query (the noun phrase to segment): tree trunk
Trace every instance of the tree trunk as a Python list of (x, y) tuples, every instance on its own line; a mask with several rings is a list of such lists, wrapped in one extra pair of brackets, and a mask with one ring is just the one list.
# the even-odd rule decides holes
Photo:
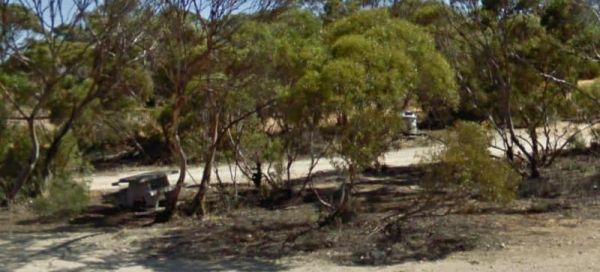
[(348, 183), (343, 184), (342, 188), (341, 197), (338, 210), (339, 209), (341, 212), (345, 212), (350, 210), (350, 204), (352, 200), (352, 192), (351, 194), (352, 188), (352, 182), (348, 182)]
[(30, 180), (32, 174), (36, 167), (39, 160), (40, 152), (39, 142), (35, 128), (35, 117), (30, 117), (27, 121), (28, 125), (29, 135), (31, 143), (32, 144), (28, 161), (28, 165), (21, 172), (18, 178), (9, 191), (6, 198), (10, 201), (14, 199), (23, 186)]
[(92, 101), (98, 97), (96, 92), (94, 91), (98, 83), (94, 83), (88, 93), (84, 99), (72, 110), (68, 120), (64, 123), (62, 125), (54, 136), (50, 146), (47, 152), (42, 165), (42, 177), (44, 182), (42, 186), (47, 186), (48, 182), (52, 179), (52, 172), (50, 168), (52, 163), (59, 151), (62, 141), (67, 134), (72, 128), (75, 122), (82, 114), (84, 110)]
[(506, 159), (511, 163), (515, 161), (514, 152), (512, 144), (511, 145), (510, 140), (507, 140), (505, 144), (506, 144), (506, 152), (505, 150)]
[(539, 169), (537, 161), (536, 162), (535, 160), (530, 163), (530, 169), (531, 173), (530, 174), (530, 178), (539, 178), (541, 175), (539, 171)]
[(173, 142), (174, 144), (173, 149), (177, 154), (177, 158), (179, 166), (179, 175), (174, 189), (166, 194), (165, 198), (166, 200), (164, 213), (157, 215), (157, 220), (155, 221), (165, 222), (170, 220), (174, 214), (177, 208), (177, 204), (179, 196), (185, 180), (187, 169), (187, 160), (186, 155), (182, 146), (178, 133), (177, 133)]
[(334, 216), (343, 223), (349, 222), (353, 218), (355, 214), (354, 207), (352, 206), (353, 198), (353, 194), (352, 192), (355, 180), (357, 175), (354, 167), (350, 165), (349, 170), (349, 178), (348, 182), (343, 184), (341, 194), (340, 201)]
[(349, 175), (348, 182), (344, 184), (343, 184), (339, 207), (340, 210), (347, 210), (351, 201), (352, 193), (351, 193), (355, 178), (355, 174), (354, 167), (350, 165), (349, 170)]
[(203, 174), (200, 186), (198, 191), (194, 197), (192, 204), (192, 213), (203, 216), (207, 214), (207, 210), (205, 204), (206, 196), (210, 184), (211, 174), (214, 162), (214, 158), (216, 153), (216, 146), (211, 148), (206, 158), (205, 165), (204, 164)]
[(207, 214), (207, 210), (205, 204), (206, 196), (210, 183), (211, 175), (215, 157), (217, 151), (217, 147), (219, 138), (219, 114), (214, 114), (212, 122), (210, 140), (211, 138), (210, 148), (206, 155), (205, 159), (205, 163), (201, 183), (197, 193), (194, 197), (192, 204), (192, 213), (203, 216)]
[(292, 189), (294, 184), (293, 183), (291, 180), (291, 168), (294, 162), (295, 158), (291, 157), (293, 156), (288, 156), (288, 161), (286, 165), (286, 188), (290, 190)]
[(179, 117), (181, 109), (185, 102), (185, 97), (179, 92), (177, 92), (178, 95), (174, 104), (171, 119), (170, 129), (166, 129), (171, 132), (172, 138), (171, 153), (175, 155), (179, 165), (179, 176), (174, 189), (165, 194), (165, 209), (163, 212), (156, 215), (155, 222), (165, 222), (170, 220), (176, 211), (178, 199), (185, 180), (187, 169), (187, 159), (181, 141), (179, 134)]
[(47, 152), (42, 164), (42, 177), (44, 182), (43, 186), (47, 186), (52, 177), (51, 165), (59, 150), (63, 140), (66, 135), (71, 129), (76, 118), (80, 115), (81, 111), (79, 110), (74, 110), (69, 119), (63, 124), (53, 138), (52, 142)]
[(531, 158), (529, 163), (531, 172), (530, 175), (531, 178), (538, 178), (540, 177), (539, 166), (539, 157), (540, 159), (538, 145), (537, 143), (538, 141), (537, 133), (535, 127), (534, 127), (529, 131), (532, 143), (532, 149)]

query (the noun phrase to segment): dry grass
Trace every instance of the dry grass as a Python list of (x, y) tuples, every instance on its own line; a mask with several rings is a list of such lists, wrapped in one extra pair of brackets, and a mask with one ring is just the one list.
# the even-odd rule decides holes
[(595, 80), (593, 79), (589, 79), (591, 80), (579, 80), (577, 83), (578, 87), (583, 88), (585, 88), (591, 86), (594, 82)]

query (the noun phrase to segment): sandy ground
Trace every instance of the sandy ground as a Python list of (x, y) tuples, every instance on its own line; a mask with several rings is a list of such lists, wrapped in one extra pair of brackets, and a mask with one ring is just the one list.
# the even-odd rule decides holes
[[(502, 249), (477, 249), (473, 251), (452, 254), (443, 260), (428, 262), (410, 262), (399, 265), (375, 267), (355, 266), (342, 266), (327, 260), (327, 252), (319, 252), (308, 255), (283, 259), (273, 262), (250, 259), (221, 259), (209, 261), (191, 260), (171, 258), (167, 259), (153, 255), (144, 250), (144, 243), (148, 237), (159, 237), (165, 235), (169, 229), (162, 227), (127, 229), (95, 229), (87, 231), (52, 230), (43, 232), (22, 232), (18, 230), (7, 232), (0, 232), (0, 271), (264, 271), (461, 271), (600, 271), (600, 220), (579, 220), (555, 218), (530, 227), (508, 230), (510, 238), (505, 241)], [(116, 188), (110, 185), (120, 178), (148, 171), (174, 169), (165, 167), (123, 169), (96, 173), (89, 177), (92, 190), (108, 190)], [(419, 162), (432, 148), (426, 147), (418, 147), (404, 149), (386, 154), (384, 163), (394, 166), (403, 166)], [(302, 176), (308, 168), (309, 161), (304, 160), (296, 163), (292, 170), (294, 177)], [(316, 171), (334, 170), (329, 161), (324, 160), (317, 167)], [(221, 165), (218, 169), (224, 177), (228, 176), (229, 167)], [(201, 168), (193, 167), (190, 171), (192, 175), (201, 173)], [(169, 179), (174, 180), (174, 174)], [(187, 177), (193, 183), (192, 177)]]
[(530, 228), (510, 233), (514, 236), (504, 243), (504, 249), (498, 250), (488, 250), (482, 249), (454, 254), (442, 260), (430, 262), (411, 262), (399, 265), (380, 267), (337, 267), (332, 264), (306, 263), (291, 269), (293, 271), (418, 271), (446, 271), (450, 272), (477, 271), (538, 271), (542, 272), (577, 271), (600, 271), (600, 228), (600, 221), (574, 222), (570, 220), (560, 220), (552, 222), (547, 222), (547, 226)]
[(473, 251), (456, 253), (444, 259), (430, 262), (410, 262), (398, 265), (386, 266), (341, 266), (324, 258), (329, 252), (318, 252), (303, 256), (287, 258), (274, 262), (251, 259), (220, 259), (209, 261), (188, 260), (172, 258), (166, 259), (146, 253), (143, 248), (144, 237), (157, 237), (166, 234), (167, 228), (149, 228), (80, 232), (12, 233), (0, 233), (0, 271), (168, 271), (341, 271), (347, 272), (356, 271), (540, 271), (548, 272), (579, 271), (600, 271), (600, 220), (548, 219), (532, 227), (509, 229), (511, 237), (503, 243), (503, 249), (477, 249)]
[[(117, 189), (111, 184), (122, 178), (139, 174), (151, 171), (161, 171), (174, 172), (168, 176), (171, 182), (177, 180), (178, 174), (175, 166), (169, 167), (136, 167), (119, 169), (115, 169), (108, 171), (97, 172), (86, 178), (90, 182), (90, 189), (99, 191), (112, 190)], [(413, 147), (387, 153), (382, 161), (391, 166), (405, 166), (419, 162), (427, 152), (430, 152), (431, 148), (425, 147)], [(230, 171), (229, 165), (218, 165), (218, 171), (224, 183), (233, 183), (233, 177), (237, 177), (238, 182), (249, 182), (242, 175), (241, 171), (237, 170)], [(310, 160), (304, 159), (294, 163), (291, 169), (291, 178), (297, 178), (302, 177), (308, 172), (310, 165)], [(192, 185), (200, 182), (203, 167), (198, 166), (194, 166), (189, 168), (186, 178), (186, 185)], [(336, 170), (329, 159), (321, 159), (313, 171), (315, 172)]]

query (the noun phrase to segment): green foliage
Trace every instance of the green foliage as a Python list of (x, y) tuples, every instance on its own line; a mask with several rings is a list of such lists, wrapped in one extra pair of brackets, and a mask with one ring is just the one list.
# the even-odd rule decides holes
[(272, 162), (279, 163), (282, 158), (283, 149), (281, 141), (278, 139), (271, 139), (263, 133), (258, 131), (253, 133), (247, 133), (243, 135), (240, 143), (244, 150), (246, 155), (253, 161), (268, 162)]
[(27, 8), (20, 4), (14, 3), (9, 3), (6, 1), (0, 2), (0, 13), (2, 20), (0, 26), (0, 41), (4, 41), (4, 39), (12, 38), (15, 33), (22, 30), (40, 31), (40, 26), (39, 22), (31, 10)]
[(343, 127), (338, 128), (337, 135), (340, 141), (334, 146), (337, 152), (345, 161), (345, 167), (352, 167), (357, 171), (361, 171), (371, 166), (379, 157), (390, 149), (395, 141), (400, 137), (404, 124), (400, 116), (394, 113), (385, 113), (372, 109), (366, 109), (356, 113), (350, 117), (347, 124)]
[(31, 102), (34, 91), (36, 86), (34, 82), (29, 79), (26, 75), (26, 73), (20, 72), (13, 72), (9, 73), (3, 72), (5, 73), (0, 73), (0, 84), (4, 85), (4, 86), (8, 91), (9, 89), (14, 100), (21, 105), (26, 105)]
[[(142, 26), (146, 26), (140, 15), (144, 13), (146, 5), (142, 2), (124, 0), (90, 6), (85, 5), (78, 9), (63, 10), (60, 6), (45, 2), (9, 5), (3, 4), (0, 8), (2, 12), (2, 46), (9, 46), (10, 51), (0, 47), (0, 83), (3, 87), (2, 97), (9, 97), (15, 101), (10, 113), (18, 117), (36, 120), (40, 145), (39, 153), (29, 149), (36, 145), (15, 140), (23, 149), (7, 151), (12, 153), (33, 154), (25, 156), (14, 156), (23, 159), (19, 165), (13, 165), (14, 170), (22, 173), (15, 176), (9, 169), (0, 174), (7, 184), (17, 176), (23, 177), (25, 186), (40, 189), (40, 179), (45, 179), (51, 172), (57, 174), (67, 171), (80, 171), (83, 164), (79, 150), (79, 142), (85, 147), (96, 144), (95, 133), (103, 124), (106, 111), (124, 111), (147, 101), (154, 88), (150, 75), (145, 64), (147, 53), (142, 45), (149, 37)], [(79, 139), (68, 139), (73, 131)], [(9, 154), (3, 160), (12, 163)], [(38, 28), (35, 24), (41, 24), (44, 28)], [(34, 141), (25, 136), (26, 141)], [(56, 154), (64, 151), (69, 154)], [(57, 15), (48, 17), (47, 13)], [(48, 122), (44, 117), (49, 116)]]
[(486, 128), (478, 124), (470, 122), (458, 122), (444, 138), (445, 145), (441, 151), (433, 153), (426, 162), (432, 163), (427, 169), (425, 178), (427, 190), (447, 190), (458, 197), (468, 197), (474, 195), (484, 200), (506, 202), (514, 198), (517, 187), (521, 178), (509, 164), (500, 160), (493, 159), (488, 149), (491, 138)]
[[(323, 117), (328, 118), (332, 115), (339, 117), (335, 129), (335, 153), (342, 156), (348, 168), (360, 171), (371, 164), (382, 154), (388, 150), (395, 139), (401, 134), (402, 128), (400, 114), (406, 104), (413, 101), (425, 109), (436, 108), (454, 108), (458, 103), (453, 71), (443, 57), (436, 49), (432, 39), (425, 30), (409, 22), (393, 18), (384, 10), (372, 10), (359, 12), (330, 24), (324, 38), (329, 44), (331, 56), (324, 64), (319, 74), (311, 74), (312, 80), (319, 78), (320, 84), (320, 98), (324, 100), (314, 104), (325, 106), (319, 111), (324, 113)], [(314, 86), (318, 84), (310, 83), (306, 86)]]
[[(25, 128), (16, 128), (4, 134), (0, 142), (3, 149), (0, 158), (0, 203), (5, 201), (6, 194), (13, 185), (13, 181), (17, 179), (24, 164), (28, 160), (31, 144)], [(21, 191), (21, 196), (32, 196), (39, 184), (39, 178), (29, 183)]]
[(571, 138), (568, 144), (569, 144), (569, 147), (575, 150), (584, 150), (587, 148), (587, 144), (586, 140), (582, 134), (576, 134), (575, 136)]
[(552, 0), (547, 3), (541, 15), (541, 22), (547, 30), (551, 34), (565, 44), (573, 47), (582, 53), (591, 53), (598, 44), (598, 40), (600, 37), (600, 24), (592, 8), (580, 1), (572, 0)]
[[(436, 1), (425, 1), (422, 5), (417, 8), (411, 13), (407, 14), (409, 20), (418, 24), (426, 26), (438, 23), (444, 17), (448, 16), (449, 11), (448, 7)], [(411, 2), (410, 0), (405, 2)]]
[[(342, 59), (353, 62), (362, 67), (366, 74), (363, 88), (366, 95), (377, 103), (400, 106), (404, 104), (405, 100), (416, 96), (418, 104), (426, 110), (439, 110), (443, 108), (452, 109), (458, 105), (458, 95), (453, 70), (443, 56), (436, 48), (434, 41), (425, 29), (403, 20), (394, 19), (384, 10), (362, 11), (333, 23), (328, 29), (325, 39), (332, 43), (331, 49), (334, 60)], [(322, 70), (327, 71), (327, 67)]]
[(578, 117), (584, 120), (595, 119), (600, 113), (600, 109), (597, 102), (600, 101), (600, 78), (594, 80), (592, 84), (588, 86), (584, 86), (575, 92), (573, 94), (572, 99), (577, 106), (577, 111)]
[[(527, 153), (526, 160), (533, 176), (539, 175), (537, 168), (552, 164), (555, 153), (554, 143), (539, 141), (536, 128), (553, 126), (561, 119), (572, 118), (575, 114), (588, 115), (581, 111), (594, 100), (586, 102), (575, 94), (574, 87), (580, 75), (590, 73), (588, 68), (593, 56), (588, 54), (584, 48), (581, 36), (594, 22), (583, 20), (589, 13), (581, 2), (565, 0), (543, 2), (529, 1), (489, 1), (477, 2), (457, 1), (457, 5), (453, 5), (453, 12), (449, 13), (450, 19), (442, 20), (453, 26), (446, 37), (436, 32), (439, 39), (438, 46), (449, 44), (444, 51), (456, 70), (462, 91), (461, 117), (483, 120), (491, 119), (499, 133), (511, 134), (507, 126), (527, 128), (527, 135), (525, 139), (508, 135), (506, 144), (523, 153)], [(434, 31), (447, 29), (437, 25), (440, 21), (435, 21)], [(588, 40), (592, 45), (597, 38)]]
[(89, 174), (93, 168), (85, 158), (84, 159), (83, 152), (80, 150), (78, 140), (73, 133), (68, 133), (65, 137), (57, 154), (51, 165), (51, 170), (55, 175), (62, 176), (68, 175), (83, 174)]
[(324, 23), (331, 23), (336, 21), (344, 17), (356, 12), (360, 9), (361, 2), (354, 0), (325, 0), (323, 6), (323, 15), (322, 15)]
[[(25, 128), (16, 127), (4, 135), (5, 137), (0, 138), (0, 202), (5, 201), (4, 197), (7, 190), (11, 188), (13, 182), (18, 178), (21, 171), (24, 166), (24, 162), (28, 161), (31, 144)], [(79, 150), (77, 140), (72, 134), (68, 134), (57, 154), (55, 159), (51, 165), (51, 170), (56, 176), (63, 177), (78, 174), (87, 174), (92, 168), (90, 164), (84, 159), (81, 151)], [(25, 184), (19, 193), (18, 197), (19, 199), (35, 196), (43, 187), (43, 181), (39, 167), (34, 172), (31, 181)], [(40, 140), (42, 155), (48, 147), (47, 144), (50, 140), (42, 137)]]
[[(400, 113), (409, 107), (422, 109), (429, 116), (458, 110), (475, 119), (490, 118), (501, 127), (510, 119), (534, 132), (536, 127), (576, 114), (591, 119), (599, 114), (600, 83), (576, 93), (565, 82), (576, 82), (582, 74), (595, 74), (588, 61), (600, 41), (600, 29), (589, 10), (577, 0), (523, 1), (453, 1), (452, 5), (438, 1), (404, 0), (386, 8), (376, 8), (376, 1), (334, 0), (321, 2), (322, 14), (297, 6), (270, 14), (233, 13), (208, 23), (168, 2), (145, 9), (142, 1), (123, 0), (105, 3), (74, 19), (76, 27), (47, 25), (47, 29), (40, 29), (32, 11), (18, 5), (2, 5), (1, 46), (12, 40), (18, 44), (19, 55), (0, 47), (0, 83), (27, 114), (36, 108), (35, 117), (50, 116), (49, 124), (38, 126), (41, 145), (41, 163), (57, 130), (68, 124), (58, 156), (49, 164), (58, 180), (70, 180), (71, 173), (88, 169), (82, 153), (138, 147), (137, 138), (148, 138), (156, 150), (173, 143), (175, 133), (181, 138), (189, 159), (195, 162), (203, 160), (213, 140), (217, 142), (217, 158), (233, 154), (236, 140), (249, 160), (273, 162), (280, 171), (286, 159), (328, 150), (327, 155), (344, 159), (340, 167), (358, 174), (394, 146), (404, 127)], [(459, 123), (447, 138), (448, 146), (434, 158), (441, 164), (431, 172), (447, 180), (443, 184), (454, 188), (475, 191), (486, 199), (507, 200), (514, 186), (510, 182), (514, 174), (507, 165), (490, 158), (487, 149), (488, 139), (483, 129), (469, 123)], [(9, 129), (5, 116), (20, 114), (3, 100), (0, 104), (0, 183), (3, 189), (24, 169), (31, 144), (21, 124)], [(26, 196), (40, 186), (40, 169), (35, 169), (33, 180), (23, 192)], [(156, 16), (143, 16), (146, 12), (157, 12)], [(215, 128), (220, 137), (214, 137), (211, 128)], [(44, 30), (44, 36), (33, 33)]]
[(50, 218), (70, 218), (75, 216), (85, 210), (89, 202), (89, 191), (87, 183), (82, 181), (77, 181), (70, 176), (60, 175), (55, 177), (50, 182), (44, 194), (34, 199), (32, 205), (32, 210), (40, 216)]
[(283, 139), (279, 138), (270, 137), (260, 130), (243, 134), (240, 143), (241, 148), (251, 162), (259, 163), (267, 169), (266, 177), (277, 186), (283, 185), (285, 180), (285, 175), (284, 160), (285, 152), (283, 144)]

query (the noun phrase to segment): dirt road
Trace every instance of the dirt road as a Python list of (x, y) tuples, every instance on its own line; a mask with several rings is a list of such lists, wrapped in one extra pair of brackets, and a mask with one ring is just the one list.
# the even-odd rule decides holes
[[(110, 185), (122, 178), (139, 174), (151, 171), (161, 171), (174, 172), (168, 176), (171, 182), (177, 180), (178, 175), (176, 166), (169, 167), (138, 167), (117, 169), (97, 172), (85, 178), (90, 181), (90, 189), (100, 191), (113, 190), (118, 188)], [(418, 147), (406, 148), (389, 152), (385, 154), (383, 162), (390, 166), (406, 166), (418, 163), (435, 148), (439, 148), (439, 146), (429, 146), (425, 147)], [(217, 169), (224, 183), (232, 183), (235, 178), (239, 182), (249, 182), (235, 166), (223, 165), (219, 165)], [(310, 165), (310, 160), (306, 159), (296, 161), (292, 166), (291, 171), (291, 178), (299, 178), (305, 176), (308, 172)], [(191, 185), (199, 182), (202, 174), (202, 167), (198, 166), (193, 166), (188, 169), (186, 177), (186, 184)], [(566, 123), (564, 124), (559, 124), (556, 131), (551, 132), (550, 139), (560, 145), (565, 142), (565, 138), (560, 138), (556, 135), (562, 135), (562, 130), (571, 125)], [(329, 171), (336, 170), (329, 159), (325, 158), (321, 159), (313, 171)], [(504, 155), (502, 151), (491, 146), (490, 151), (493, 155), (500, 156)], [(496, 135), (491, 143), (496, 146), (502, 146), (502, 142), (500, 137)], [(585, 140), (589, 142), (590, 136), (588, 128), (583, 133)], [(538, 140), (542, 143), (546, 141), (546, 137), (541, 132)], [(524, 136), (524, 132), (521, 130), (517, 133)], [(580, 129), (586, 127), (583, 125), (579, 125)]]
[[(133, 168), (113, 169), (109, 171), (97, 172), (86, 178), (90, 181), (90, 190), (107, 190), (116, 189), (111, 184), (122, 178), (150, 171), (174, 171), (175, 173), (169, 175), (169, 181), (176, 181), (178, 176), (176, 167), (143, 167)], [(387, 153), (384, 158), (384, 162), (391, 166), (405, 166), (419, 162), (423, 156), (432, 149), (429, 147), (413, 147)], [(249, 182), (242, 175), (242, 173), (233, 166), (232, 172), (228, 165), (219, 165), (217, 169), (224, 183), (233, 183), (233, 177), (237, 177), (238, 182)], [(297, 178), (302, 177), (308, 172), (310, 165), (310, 160), (304, 159), (296, 162), (292, 165), (291, 172), (291, 178)], [(194, 166), (189, 169), (186, 178), (186, 184), (190, 185), (200, 181), (202, 173), (202, 167)], [(321, 159), (314, 170), (315, 172), (336, 170), (328, 159)]]

